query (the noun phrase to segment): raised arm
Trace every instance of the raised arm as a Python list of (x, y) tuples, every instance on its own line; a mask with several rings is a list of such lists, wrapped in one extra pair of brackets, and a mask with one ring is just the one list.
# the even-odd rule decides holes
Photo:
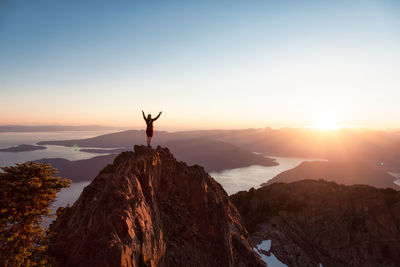
[(146, 117), (144, 111), (142, 109), (142, 114), (145, 121), (146, 121)]
[(157, 115), (158, 116), (151, 120), (153, 121), (157, 120), (160, 116), (162, 113), (162, 111), (159, 111), (161, 112)]

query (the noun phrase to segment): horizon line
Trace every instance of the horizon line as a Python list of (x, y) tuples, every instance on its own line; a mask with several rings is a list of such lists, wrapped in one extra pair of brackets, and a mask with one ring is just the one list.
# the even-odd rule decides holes
[[(94, 124), (71, 125), (65, 124), (0, 124), (0, 128), (0, 133), (11, 132), (30, 132), (29, 128), (46, 128), (44, 127), (73, 128), (71, 129), (53, 129), (45, 130), (41, 131), (38, 129), (34, 132), (63, 131), (83, 131), (85, 130), (80, 128), (100, 128), (98, 129), (86, 129), (85, 131), (89, 131), (124, 130), (142, 130), (146, 127), (142, 126), (117, 126)], [(268, 128), (272, 130), (289, 129), (298, 129), (311, 130), (321, 132), (335, 132), (343, 130), (365, 130), (384, 131), (388, 132), (400, 130), (400, 127), (385, 128), (381, 127), (375, 127), (377, 128), (369, 127), (345, 126), (332, 129), (320, 129), (313, 126), (283, 126), (279, 127), (268, 125), (267, 126), (253, 127), (247, 127), (239, 128), (241, 127), (223, 128), (189, 128), (183, 129), (179, 127), (173, 127), (176, 129), (167, 129), (163, 128), (155, 130), (158, 132), (170, 132), (203, 131), (219, 131), (242, 130), (260, 130)], [(9, 130), (1, 128), (13, 128), (11, 127), (20, 128), (27, 128), (29, 129), (11, 129)]]

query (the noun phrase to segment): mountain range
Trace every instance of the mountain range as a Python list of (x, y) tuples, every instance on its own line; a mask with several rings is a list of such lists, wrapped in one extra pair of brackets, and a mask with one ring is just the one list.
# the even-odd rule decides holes
[[(397, 132), (362, 129), (345, 129), (324, 132), (319, 130), (303, 128), (285, 128), (279, 129), (262, 128), (258, 129), (228, 130), (213, 130), (170, 132), (161, 131), (156, 133), (153, 139), (154, 145), (165, 145), (169, 142), (193, 139), (203, 140), (204, 138), (227, 142), (250, 152), (260, 152), (272, 156), (297, 157), (309, 157), (348, 162), (361, 161), (374, 166), (378, 165), (387, 171), (400, 172), (400, 136)], [(54, 141), (42, 141), (37, 144), (42, 145), (55, 145), (111, 148), (130, 147), (134, 144), (143, 144), (145, 140), (145, 132), (141, 130), (129, 130), (85, 139)]]

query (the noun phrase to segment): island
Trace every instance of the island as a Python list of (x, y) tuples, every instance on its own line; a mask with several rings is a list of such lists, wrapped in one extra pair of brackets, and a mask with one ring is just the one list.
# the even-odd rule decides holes
[(28, 151), (43, 150), (47, 148), (44, 146), (31, 145), (25, 144), (21, 144), (21, 145), (9, 147), (8, 148), (0, 149), (0, 152), (26, 152)]

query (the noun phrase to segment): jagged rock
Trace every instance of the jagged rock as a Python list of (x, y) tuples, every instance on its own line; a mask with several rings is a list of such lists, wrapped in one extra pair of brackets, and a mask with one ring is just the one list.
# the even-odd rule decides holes
[(103, 169), (90, 185), (85, 188), (79, 198), (71, 208), (66, 208), (51, 226), (51, 230), (54, 234), (50, 250), (61, 266), (195, 266), (263, 266), (264, 264), (252, 249), (247, 240), (247, 232), (243, 225), (240, 215), (221, 186), (199, 166), (188, 167), (185, 163), (176, 161), (171, 153), (165, 148), (150, 149), (143, 146), (134, 146), (135, 152), (123, 152), (109, 165)]
[(241, 213), (246, 226), (250, 233), (250, 240), (254, 245), (258, 244), (263, 240), (271, 240), (271, 252), (281, 261), (289, 266), (319, 266), (320, 262), (324, 267), (349, 266), (400, 266), (400, 198), (400, 192), (393, 189), (379, 189), (365, 185), (346, 186), (320, 180), (305, 180), (289, 183), (275, 183), (256, 190), (251, 188), (248, 192), (240, 192), (230, 197)]

